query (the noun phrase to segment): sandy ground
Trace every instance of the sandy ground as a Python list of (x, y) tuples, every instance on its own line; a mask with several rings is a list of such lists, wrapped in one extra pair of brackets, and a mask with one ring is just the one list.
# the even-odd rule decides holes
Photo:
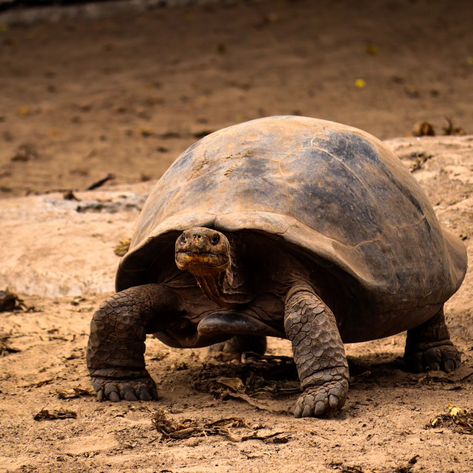
[[(473, 272), (469, 273), (460, 291), (448, 302), (446, 312), (453, 339), (463, 353), (463, 367), (448, 376), (440, 372), (418, 375), (403, 372), (401, 363), (404, 335), (367, 343), (347, 346), (352, 378), (348, 401), (341, 415), (331, 420), (293, 419), (290, 415), (297, 385), (292, 368), (277, 360), (256, 364), (209, 363), (206, 350), (172, 350), (150, 337), (147, 343), (147, 363), (152, 376), (158, 381), (161, 397), (159, 403), (97, 403), (91, 393), (84, 360), (90, 316), (110, 290), (118, 258), (113, 251), (119, 240), (128, 237), (149, 184), (136, 184), (110, 190), (77, 193), (78, 201), (65, 200), (61, 193), (6, 199), (0, 205), (2, 262), (0, 270), (0, 287), (9, 287), (23, 295), (27, 310), (1, 313), (0, 356), (0, 446), (0, 471), (50, 471), (249, 472), (270, 471), (421, 472), (471, 472), (473, 467), (471, 436), (442, 426), (429, 427), (433, 418), (446, 412), (450, 404), (471, 410), (473, 406), (473, 314), (471, 302), (473, 291)], [(471, 261), (473, 248), (470, 243), (473, 232), (473, 136), (394, 140), (387, 141), (410, 170), (419, 167), (419, 159), (430, 156), (414, 173), (433, 201), (441, 222), (467, 243)], [(161, 407), (171, 419), (198, 427), (210, 422), (223, 422), (230, 430), (214, 436), (215, 430), (196, 431), (188, 438), (163, 442), (151, 421)], [(271, 339), (269, 354), (291, 356), (288, 341)], [(45, 408), (50, 414), (66, 411), (77, 418), (39, 421), (33, 417)]]
[[(469, 133), (473, 133), (473, 35), (471, 31), (473, 8), (469, 0), (447, 1), (358, 1), (354, 9), (352, 1), (271, 1), (232, 6), (160, 9), (146, 13), (110, 17), (97, 20), (78, 19), (51, 24), (0, 26), (0, 197), (60, 189), (81, 189), (112, 172), (116, 183), (130, 183), (158, 177), (181, 151), (203, 133), (259, 116), (282, 114), (302, 114), (355, 125), (383, 139), (409, 135), (415, 122), (429, 120), (441, 135), (446, 116)], [(365, 80), (365, 88), (356, 88), (356, 80)]]
[[(438, 424), (431, 428), (431, 420), (446, 412), (449, 404), (473, 410), (473, 276), (470, 270), (460, 291), (447, 303), (446, 312), (453, 340), (463, 353), (463, 367), (454, 373), (408, 374), (401, 369), (404, 336), (347, 346), (352, 377), (348, 401), (341, 415), (331, 420), (293, 419), (288, 413), (296, 397), (293, 370), (283, 359), (238, 364), (209, 362), (205, 350), (172, 350), (150, 337), (147, 343), (147, 364), (161, 391), (159, 403), (97, 403), (91, 394), (84, 359), (91, 314), (111, 291), (118, 258), (113, 251), (119, 241), (131, 235), (136, 217), (152, 182), (186, 146), (207, 131), (260, 115), (297, 112), (357, 125), (383, 138), (408, 135), (415, 121), (430, 120), (441, 135), (445, 115), (471, 133), (473, 120), (470, 56), (473, 50), (467, 2), (456, 2), (453, 9), (445, 2), (360, 2), (347, 27), (347, 2), (316, 2), (263, 2), (253, 7), (160, 10), (149, 14), (48, 25), (16, 26), (1, 29), (0, 120), (0, 207), (0, 289), (8, 287), (23, 297), (27, 309), (0, 313), (0, 471), (218, 472), (465, 472), (473, 471), (472, 436)], [(425, 189), (442, 223), (463, 239), (473, 260), (473, 135), (461, 137), (398, 138), (386, 141)], [(161, 407), (170, 419), (189, 426), (191, 438), (164, 440), (152, 422)], [(288, 342), (274, 339), (270, 344), (270, 355), (291, 355)], [(111, 172), (117, 177), (99, 189), (86, 193), (84, 188)], [(50, 420), (34, 420), (42, 410), (73, 418)], [(68, 200), (54, 189), (76, 189), (76, 200)], [(353, 84), (360, 77), (367, 86), (358, 90)], [(242, 380), (247, 394), (238, 389)]]

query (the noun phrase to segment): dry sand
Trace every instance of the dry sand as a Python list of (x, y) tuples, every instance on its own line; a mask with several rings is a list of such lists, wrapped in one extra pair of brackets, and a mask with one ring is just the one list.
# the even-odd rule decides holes
[[(97, 403), (91, 394), (84, 358), (91, 314), (113, 289), (113, 278), (118, 259), (113, 250), (118, 241), (130, 236), (139, 210), (152, 183), (186, 146), (206, 131), (261, 115), (296, 112), (357, 125), (383, 138), (408, 135), (415, 121), (430, 120), (440, 133), (446, 115), (468, 131), (473, 131), (472, 68), (467, 59), (473, 53), (469, 2), (372, 2), (325, 2), (264, 2), (251, 6), (178, 9), (102, 19), (12, 27), (0, 33), (0, 185), (3, 198), (0, 202), (0, 287), (17, 291), (30, 311), (0, 312), (0, 471), (38, 472), (270, 472), (473, 472), (472, 436), (443, 426), (429, 427), (431, 420), (446, 411), (449, 404), (473, 410), (473, 276), (471, 270), (459, 292), (447, 303), (446, 312), (453, 339), (463, 354), (463, 367), (454, 373), (409, 374), (401, 370), (404, 335), (347, 347), (353, 376), (348, 401), (340, 417), (331, 420), (299, 419), (273, 411), (289, 410), (297, 394), (253, 394), (249, 400), (221, 399), (201, 390), (216, 376), (243, 377), (254, 371), (264, 387), (274, 386), (275, 371), (228, 364), (208, 365), (205, 350), (172, 350), (150, 337), (147, 343), (147, 364), (161, 391), (159, 403)], [(386, 141), (424, 187), (442, 223), (463, 239), (473, 260), (473, 135), (461, 137), (401, 138)], [(192, 425), (236, 417), (249, 427), (230, 427), (232, 438), (210, 435), (163, 442), (151, 421), (158, 408), (165, 408), (173, 420), (191, 419)], [(37, 421), (33, 417), (43, 409), (72, 411), (77, 418)], [(271, 339), (271, 355), (291, 355), (288, 342)], [(83, 189), (111, 172), (117, 177), (98, 190), (87, 192)], [(78, 201), (66, 199), (54, 189), (75, 189)], [(76, 388), (83, 389), (75, 399), (61, 399)], [(289, 374), (281, 381), (287, 389), (295, 386)], [(367, 87), (357, 90), (353, 81), (364, 78)], [(244, 439), (255, 434), (260, 438), (277, 433), (273, 439)]]

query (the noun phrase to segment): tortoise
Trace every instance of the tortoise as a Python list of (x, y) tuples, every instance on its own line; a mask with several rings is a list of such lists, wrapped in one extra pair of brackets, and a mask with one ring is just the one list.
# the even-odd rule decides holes
[(120, 262), (116, 277), (116, 294), (93, 315), (87, 355), (88, 368), (99, 400), (157, 400), (156, 385), (144, 367), (145, 335), (152, 334), (171, 347), (191, 348), (210, 346), (235, 354), (247, 351), (265, 353), (267, 336), (287, 338), (291, 342), (302, 391), (293, 411), (296, 417), (325, 416), (341, 410), (348, 394), (349, 372), (343, 343), (360, 342), (386, 337), (408, 330), (404, 358), (407, 368), (414, 371), (437, 370), (452, 371), (460, 365), (460, 354), (450, 340), (443, 312), (444, 303), (460, 286), (467, 267), (466, 251), (461, 241), (441, 227), (425, 194), (403, 165), (382, 142), (362, 130), (332, 122), (300, 116), (274, 116), (249, 121), (213, 132), (190, 146), (158, 181), (143, 207), (129, 251)]

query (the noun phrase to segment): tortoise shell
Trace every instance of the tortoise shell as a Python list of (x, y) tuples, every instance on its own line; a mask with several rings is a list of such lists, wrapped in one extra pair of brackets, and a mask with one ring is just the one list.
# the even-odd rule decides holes
[(253, 120), (214, 132), (190, 146), (173, 164), (159, 180), (145, 203), (128, 253), (120, 263), (116, 280), (116, 290), (159, 280), (159, 272), (173, 262), (174, 240), (178, 233), (192, 226), (205, 226), (228, 232), (248, 230), (264, 233), (302, 250), (313, 263), (322, 265), (346, 276), (363, 296), (371, 315), (442, 304), (459, 288), (466, 270), (466, 254), (464, 246), (459, 240), (441, 228), (427, 197), (400, 161), (382, 142), (365, 132), (349, 126), (313, 118), (294, 116), (276, 116)]

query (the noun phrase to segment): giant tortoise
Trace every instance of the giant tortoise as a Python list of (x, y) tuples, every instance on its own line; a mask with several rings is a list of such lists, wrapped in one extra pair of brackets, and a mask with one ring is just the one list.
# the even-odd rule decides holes
[(294, 411), (296, 416), (323, 416), (341, 409), (347, 396), (349, 376), (343, 342), (359, 342), (385, 337), (408, 330), (404, 361), (413, 371), (438, 370), (451, 371), (459, 366), (461, 356), (450, 340), (444, 317), (443, 304), (461, 286), (467, 263), (464, 245), (441, 227), (425, 194), (392, 152), (376, 138), (360, 130), (341, 124), (300, 116), (277, 116), (253, 120), (214, 132), (189, 147), (159, 180), (144, 205), (129, 251), (121, 261), (116, 278), (116, 294), (94, 314), (86, 359), (94, 387), (100, 400), (149, 400), (157, 398), (156, 385), (144, 367), (145, 335), (152, 334), (171, 347), (192, 348), (217, 344), (228, 352), (266, 351), (266, 335), (290, 339), (302, 389)]

